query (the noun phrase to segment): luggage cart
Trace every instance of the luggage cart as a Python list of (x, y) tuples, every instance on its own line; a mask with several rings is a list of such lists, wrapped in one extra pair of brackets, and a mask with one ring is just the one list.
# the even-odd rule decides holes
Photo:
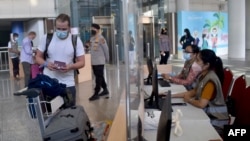
[(64, 109), (59, 109), (64, 103), (64, 99), (60, 96), (56, 97), (50, 101), (45, 101), (43, 97), (42, 91), (38, 89), (30, 89), (21, 93), (27, 96), (27, 109), (29, 114), (31, 118), (39, 120), (38, 122), (43, 140), (46, 141), (94, 141), (94, 138), (92, 138), (92, 133), (93, 129), (91, 126), (88, 116), (85, 111), (83, 107), (79, 105), (71, 107)]
[(45, 101), (41, 90), (39, 89), (30, 89), (26, 91), (22, 94), (27, 96), (27, 101), (26, 105), (30, 118), (35, 119), (39, 120), (38, 121), (42, 137), (45, 133), (45, 129), (48, 125), (53, 117), (59, 112), (59, 108), (64, 104), (63, 98), (60, 96), (58, 96), (50, 101)]

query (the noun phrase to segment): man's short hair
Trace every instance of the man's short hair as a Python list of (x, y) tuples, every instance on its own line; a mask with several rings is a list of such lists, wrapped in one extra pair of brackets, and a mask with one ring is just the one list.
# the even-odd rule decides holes
[(66, 14), (62, 13), (60, 14), (56, 17), (56, 21), (60, 21), (63, 22), (68, 21), (69, 28), (70, 26), (70, 17)]
[(18, 33), (13, 33), (13, 37), (18, 37), (19, 36)]
[(101, 27), (97, 24), (93, 23), (91, 26), (91, 27), (95, 27), (94, 28), (99, 30), (100, 28)]
[(37, 34), (33, 31), (32, 31), (27, 34), (29, 35), (35, 35)]

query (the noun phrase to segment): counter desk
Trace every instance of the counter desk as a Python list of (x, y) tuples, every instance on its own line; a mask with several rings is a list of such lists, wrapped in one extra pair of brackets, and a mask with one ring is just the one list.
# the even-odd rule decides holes
[(89, 54), (85, 54), (85, 66), (83, 68), (79, 69), (79, 73), (76, 77), (76, 83), (79, 83), (87, 81), (92, 80), (92, 75), (91, 60), (91, 55)]
[[(216, 140), (222, 140), (221, 138), (212, 125), (211, 125), (209, 117), (206, 114), (202, 109), (195, 107), (187, 103), (187, 105), (185, 106), (172, 106), (173, 110), (173, 113), (180, 109), (183, 114), (184, 115), (179, 118), (181, 128), (183, 129), (183, 134), (180, 136), (175, 135), (174, 132), (174, 127), (171, 128), (171, 132), (170, 139), (172, 141), (193, 141)], [(125, 141), (127, 140), (126, 133), (127, 129), (126, 128), (126, 113), (125, 92), (121, 98), (121, 102), (118, 109), (109, 134), (108, 141), (115, 141), (113, 140)], [(143, 130), (144, 134), (143, 136), (146, 140), (151, 141), (156, 141), (157, 131), (157, 129), (153, 130)], [(186, 91), (185, 87), (182, 85), (171, 84), (171, 87), (165, 87), (166, 91), (171, 90), (173, 95), (174, 93)], [(172, 103), (176, 103), (183, 102), (183, 98), (172, 98)], [(136, 115), (132, 115), (131, 123), (136, 120), (138, 119), (138, 115), (134, 114)], [(133, 132), (137, 132), (137, 129), (132, 129), (132, 136), (137, 134)], [(157, 110), (155, 109), (145, 109), (146, 112), (152, 110)], [(131, 125), (132, 127), (137, 125)], [(138, 110), (137, 113), (139, 113)], [(131, 137), (134, 138), (134, 136)], [(144, 86), (147, 87), (149, 86)], [(130, 112), (133, 113), (135, 112)]]

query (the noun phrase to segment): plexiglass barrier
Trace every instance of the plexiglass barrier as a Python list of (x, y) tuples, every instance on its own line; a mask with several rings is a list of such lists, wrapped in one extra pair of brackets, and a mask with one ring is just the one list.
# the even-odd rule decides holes
[[(122, 92), (121, 102), (124, 107), (124, 112), (126, 116), (124, 127), (126, 124), (126, 140), (141, 140), (143, 135), (144, 95), (142, 91), (143, 81), (144, 76), (143, 69), (143, 65), (146, 63), (144, 59), (148, 56), (153, 60), (159, 53), (158, 47), (156, 45), (158, 38), (159, 29), (164, 26), (162, 21), (164, 20), (163, 14), (160, 11), (161, 23), (158, 23), (158, 15), (159, 13), (157, 8), (163, 6), (163, 0), (157, 1), (159, 0), (123, 0), (119, 1), (107, 0), (98, 0), (94, 1), (86, 0), (71, 0), (71, 3), (76, 3), (71, 5), (71, 16), (73, 24), (72, 25), (79, 27), (80, 36), (83, 42), (89, 40), (91, 23), (96, 22), (101, 25), (102, 33), (106, 39), (109, 46), (111, 59), (110, 66), (116, 69), (119, 90), (120, 88)], [(120, 75), (125, 75), (125, 80), (122, 76), (120, 80)], [(123, 127), (119, 127), (117, 129), (124, 128)], [(118, 126), (124, 125), (122, 123)]]

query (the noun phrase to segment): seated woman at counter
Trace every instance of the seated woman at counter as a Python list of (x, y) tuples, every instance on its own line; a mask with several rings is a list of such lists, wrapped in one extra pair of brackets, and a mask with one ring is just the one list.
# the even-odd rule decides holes
[(197, 55), (198, 54), (200, 50), (198, 46), (194, 45), (191, 45), (186, 47), (183, 53), (183, 56), (186, 61), (185, 60), (184, 66), (180, 74), (176, 76), (174, 76), (170, 74), (162, 74), (162, 77), (167, 80), (176, 84), (180, 84), (185, 86), (187, 90), (193, 89), (194, 86), (195, 88), (195, 81), (197, 77), (201, 71), (201, 69), (199, 65), (195, 62)]
[(183, 97), (185, 102), (187, 102), (199, 108), (202, 108), (206, 113), (209, 117), (211, 121), (212, 126), (213, 125), (220, 135), (222, 135), (223, 131), (223, 126), (228, 123), (228, 114), (222, 91), (222, 85), (224, 77), (223, 67), (222, 60), (218, 57), (215, 55), (214, 51), (207, 49), (203, 49), (205, 50), (201, 50), (197, 57), (196, 63), (202, 68), (201, 74), (199, 75), (198, 80), (197, 87), (192, 90), (186, 92), (173, 95), (172, 97)]

